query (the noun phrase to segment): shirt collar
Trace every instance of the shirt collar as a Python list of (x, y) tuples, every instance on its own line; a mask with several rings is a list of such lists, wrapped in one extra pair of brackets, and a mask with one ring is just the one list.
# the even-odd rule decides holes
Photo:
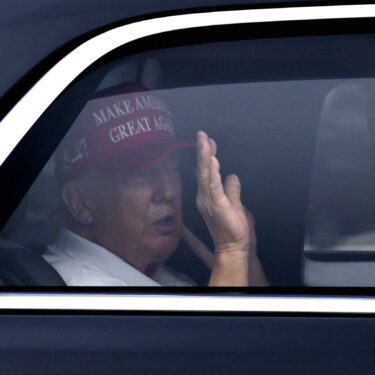
[(108, 250), (99, 245), (92, 242), (64, 228), (62, 228), (55, 244), (59, 249), (64, 251), (72, 257), (77, 258), (87, 263), (91, 264), (100, 269), (108, 274), (121, 280), (128, 285), (141, 286), (161, 286), (159, 284)]

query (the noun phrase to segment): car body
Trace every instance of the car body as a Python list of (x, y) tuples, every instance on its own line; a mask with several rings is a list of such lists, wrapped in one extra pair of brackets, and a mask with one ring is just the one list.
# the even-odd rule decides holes
[[(352, 268), (339, 268), (339, 278), (326, 278), (335, 271), (332, 267), (323, 273), (309, 273), (319, 261), (328, 264), (330, 257), (339, 257), (338, 265), (350, 261), (366, 263), (354, 275), (366, 274), (362, 285), (354, 278), (351, 286), (373, 285), (372, 266), (374, 257), (372, 252), (330, 253), (324, 246), (313, 254), (310, 243), (305, 244), (305, 200), (313, 203), (312, 215), (329, 206), (325, 201), (327, 195), (308, 196), (314, 150), (301, 139), (317, 137), (306, 124), (321, 115), (311, 110), (311, 116), (299, 133), (275, 133), (275, 127), (264, 133), (243, 133), (276, 145), (281, 153), (266, 153), (270, 160), (255, 176), (269, 183), (274, 175), (278, 185), (264, 185), (251, 193), (258, 198), (266, 194), (266, 214), (254, 203), (261, 243), (260, 255), (273, 288), (231, 288), (68, 288), (42, 280), (26, 282), (28, 276), (51, 278), (47, 270), (41, 270), (37, 257), (31, 256), (25, 266), (31, 272), (25, 277), (18, 273), (15, 282), (4, 282), (7, 270), (22, 263), (30, 251), (22, 250), (19, 261), (13, 257), (18, 245), (3, 244), (1, 279), (4, 285), (0, 295), (0, 326), (1, 363), (3, 373), (125, 373), (249, 373), (311, 374), (319, 372), (339, 374), (372, 373), (375, 362), (373, 350), (375, 300), (372, 288), (306, 288), (303, 284), (321, 286), (345, 286), (345, 277)], [(344, 5), (339, 2), (231, 1), (130, 2), (113, 0), (76, 2), (10, 1), (1, 5), (2, 48), (0, 89), (1, 103), (0, 142), (2, 226), (6, 224), (34, 180), (41, 172), (67, 130), (67, 125), (59, 121), (68, 103), (73, 108), (75, 91), (82, 95), (95, 79), (95, 74), (120, 57), (137, 59), (138, 54), (147, 53), (163, 62), (163, 50), (172, 51), (169, 69), (171, 79), (161, 88), (201, 87), (203, 94), (192, 92), (191, 103), (202, 102), (213, 83), (240, 85), (243, 76), (254, 85), (253, 102), (267, 100), (270, 109), (280, 99), (275, 88), (264, 83), (287, 80), (304, 82), (321, 77), (343, 79), (371, 79), (374, 73), (370, 64), (362, 66), (361, 53), (367, 53), (374, 30), (375, 5), (367, 2)], [(240, 61), (251, 62), (241, 41), (251, 39), (258, 70), (249, 72), (241, 67)], [(197, 56), (209, 61), (208, 69), (195, 63), (194, 69), (188, 70), (191, 45), (197, 45)], [(312, 86), (301, 86), (297, 95), (283, 98), (287, 104), (304, 102), (302, 92), (323, 90)], [(234, 50), (209, 50), (209, 43), (225, 43), (230, 49), (234, 44), (240, 53), (231, 55)], [(204, 280), (207, 274), (196, 261), (190, 260), (188, 266), (196, 269), (197, 278)], [(222, 127), (233, 122), (234, 113), (224, 111), (219, 118)], [(310, 63), (303, 64), (317, 45), (315, 37), (321, 37), (320, 51)], [(326, 56), (336, 53), (341, 57), (340, 64), (325, 64)], [(228, 79), (225, 64), (233, 64), (235, 73)], [(262, 123), (264, 128), (273, 121), (272, 110), (266, 110), (270, 117)], [(288, 164), (298, 172), (278, 174)], [(239, 154), (233, 154), (231, 166), (241, 163)], [(287, 121), (289, 113), (279, 112), (277, 120)], [(325, 92), (334, 93), (339, 85), (324, 87)], [(215, 86), (212, 95), (219, 95), (223, 87)], [(279, 228), (270, 236), (267, 225)], [(55, 126), (53, 132), (47, 128), (53, 119)], [(251, 175), (251, 168), (245, 164), (241, 167)], [(26, 233), (22, 230), (17, 238), (26, 239)], [(321, 97), (310, 97), (322, 106)], [(303, 148), (302, 157), (291, 158)], [(299, 114), (291, 127), (303, 119)], [(212, 52), (217, 52), (217, 70)], [(214, 100), (206, 106), (217, 109)], [(222, 133), (222, 144), (230, 134)], [(274, 93), (275, 101), (269, 100), (269, 92)], [(205, 121), (211, 117), (200, 111)], [(299, 36), (307, 37), (298, 45)], [(188, 115), (181, 110), (180, 118)]]

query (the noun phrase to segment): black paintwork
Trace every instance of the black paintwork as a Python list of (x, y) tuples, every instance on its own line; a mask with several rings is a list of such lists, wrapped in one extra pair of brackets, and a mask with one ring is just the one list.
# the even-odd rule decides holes
[[(146, 18), (155, 13), (176, 13), (218, 9), (253, 7), (262, 7), (313, 4), (332, 4), (343, 3), (343, 1), (322, 0), (312, 1), (297, 0), (291, 1), (281, 0), (277, 1), (267, 0), (136, 0), (31, 0), (3, 0), (0, 4), (0, 98), (4, 96), (22, 77), (58, 49), (72, 42), (65, 52), (76, 45), (72, 41), (88, 33), (95, 33), (99, 29), (118, 22), (127, 22), (131, 19), (139, 17)], [(32, 77), (27, 77), (31, 85), (42, 72), (38, 70), (33, 72)], [(17, 96), (21, 96), (23, 92), (30, 85), (25, 85), (23, 89), (16, 89)], [(8, 94), (14, 94), (13, 90)]]
[(91, 374), (133, 374), (223, 375), (232, 374), (297, 375), (327, 374), (332, 375), (363, 374), (373, 374), (375, 359), (373, 352), (373, 335), (375, 331), (375, 322), (373, 318), (343, 317), (330, 317), (212, 316), (123, 316), (110, 315), (93, 316), (83, 313), (79, 315), (32, 315), (26, 312), (19, 316), (0, 316), (0, 348), (1, 374)]

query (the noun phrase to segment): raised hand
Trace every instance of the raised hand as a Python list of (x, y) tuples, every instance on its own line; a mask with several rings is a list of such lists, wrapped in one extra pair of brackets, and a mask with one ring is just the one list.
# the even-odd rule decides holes
[(241, 251), (247, 256), (250, 244), (249, 222), (247, 216), (240, 199), (240, 193), (241, 187), (239, 179), (236, 175), (231, 175), (227, 177), (223, 187), (219, 170), (219, 162), (216, 156), (216, 143), (206, 135), (203, 131), (198, 131), (198, 185), (197, 206), (207, 225), (215, 245), (215, 250), (216, 254), (235, 251)]
[(197, 170), (198, 182), (197, 206), (207, 225), (215, 246), (216, 261), (209, 285), (239, 285), (244, 286), (248, 285), (248, 262), (251, 245), (251, 234), (249, 228), (249, 221), (240, 199), (241, 184), (236, 174), (227, 177), (223, 186), (219, 172), (220, 166), (216, 154), (216, 143), (211, 139), (203, 131), (199, 131), (197, 135), (198, 151), (198, 166)]

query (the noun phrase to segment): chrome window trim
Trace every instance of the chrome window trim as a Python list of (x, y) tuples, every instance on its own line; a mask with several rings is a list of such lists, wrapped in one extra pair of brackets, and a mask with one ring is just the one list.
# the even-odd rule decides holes
[(5, 310), (29, 310), (80, 311), (107, 312), (111, 311), (118, 312), (156, 312), (165, 313), (172, 312), (195, 313), (199, 312), (234, 313), (269, 313), (332, 314), (375, 314), (375, 298), (367, 297), (336, 297), (294, 296), (221, 296), (214, 295), (210, 296), (183, 295), (169, 294), (162, 295), (148, 294), (138, 294), (126, 295), (112, 294), (104, 295), (81, 293), (77, 294), (37, 293), (0, 293), (0, 311)]
[(289, 21), (312, 20), (375, 17), (375, 5), (327, 5), (321, 6), (280, 8), (208, 12), (161, 17), (132, 23), (109, 30), (85, 42), (68, 54), (44, 75), (24, 96), (3, 119), (0, 124), (0, 166), (35, 122), (64, 89), (83, 71), (102, 56), (120, 46), (144, 37), (160, 33), (199, 27), (234, 24), (275, 22), (276, 21)]

